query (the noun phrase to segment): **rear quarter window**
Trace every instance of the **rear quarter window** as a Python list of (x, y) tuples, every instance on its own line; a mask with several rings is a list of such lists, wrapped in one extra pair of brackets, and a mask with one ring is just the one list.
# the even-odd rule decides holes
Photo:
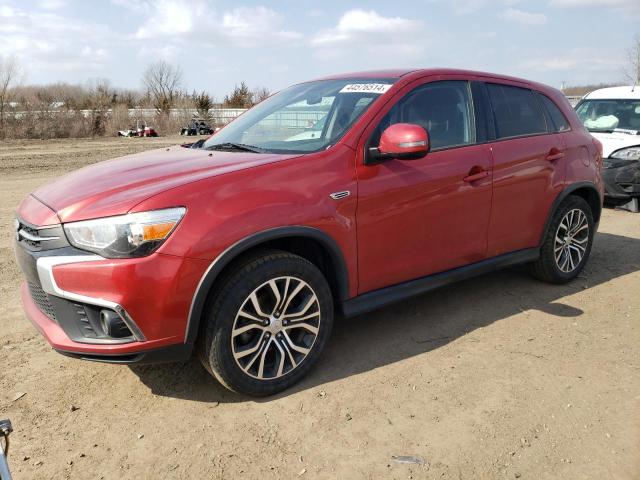
[(566, 117), (555, 103), (547, 96), (537, 91), (537, 96), (541, 101), (551, 121), (551, 125), (549, 125), (549, 131), (562, 132), (570, 130), (570, 125)]
[(486, 84), (495, 119), (497, 138), (506, 138), (531, 135), (542, 134), (547, 132), (545, 119), (538, 103), (531, 90), (523, 88), (496, 84)]

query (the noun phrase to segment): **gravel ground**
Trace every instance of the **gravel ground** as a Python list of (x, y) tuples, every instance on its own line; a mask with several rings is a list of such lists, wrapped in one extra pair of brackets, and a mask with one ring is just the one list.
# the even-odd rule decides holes
[[(14, 424), (10, 461), (15, 479), (225, 478), (363, 478), (632, 479), (640, 476), (640, 214), (605, 210), (589, 264), (575, 283), (553, 287), (533, 280), (519, 267), (475, 278), (336, 325), (330, 344), (317, 368), (298, 386), (275, 397), (257, 400), (234, 395), (216, 384), (197, 362), (133, 368), (72, 360), (54, 352), (23, 315), (18, 294), (20, 275), (13, 259), (11, 225), (14, 208), (29, 191), (64, 172), (115, 156), (178, 143), (177, 138), (32, 141), (0, 142), (0, 305), (4, 314), (0, 329), (0, 417), (10, 417)], [(401, 455), (423, 464), (399, 462)]]

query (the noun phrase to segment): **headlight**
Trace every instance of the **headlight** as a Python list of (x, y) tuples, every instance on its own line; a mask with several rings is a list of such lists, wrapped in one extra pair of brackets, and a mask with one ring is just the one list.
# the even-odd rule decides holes
[(640, 144), (639, 146), (635, 146), (621, 149), (616, 151), (610, 155), (610, 159), (611, 158), (622, 160), (626, 160), (635, 161), (640, 160)]
[(139, 257), (148, 255), (158, 248), (173, 231), (186, 212), (185, 208), (180, 207), (167, 209), (136, 213), (99, 219), (64, 224), (64, 229), (70, 243), (78, 248), (94, 252), (106, 258), (120, 258)]

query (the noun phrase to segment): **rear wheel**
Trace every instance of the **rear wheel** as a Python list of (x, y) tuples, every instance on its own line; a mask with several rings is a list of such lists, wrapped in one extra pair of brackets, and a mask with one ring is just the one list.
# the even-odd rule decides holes
[(591, 249), (595, 232), (593, 214), (589, 205), (582, 197), (570, 196), (563, 201), (554, 214), (541, 249), (540, 258), (531, 264), (531, 272), (538, 279), (553, 283), (566, 283), (576, 278), (587, 262)]
[(237, 265), (225, 278), (210, 303), (200, 347), (200, 357), (205, 367), (225, 386), (240, 393), (258, 396), (270, 395), (290, 387), (306, 375), (316, 362), (329, 337), (333, 321), (333, 304), (330, 290), (324, 277), (317, 267), (301, 257), (284, 252), (270, 251), (253, 257)]

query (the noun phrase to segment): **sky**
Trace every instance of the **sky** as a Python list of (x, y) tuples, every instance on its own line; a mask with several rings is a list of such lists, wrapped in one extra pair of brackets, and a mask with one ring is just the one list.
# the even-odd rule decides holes
[(264, 86), (274, 92), (294, 83), (336, 73), (399, 67), (454, 67), (514, 75), (557, 86), (622, 81), (627, 51), (635, 34), (640, 33), (640, 0), (395, 0), (391, 1), (283, 0), (270, 2), (201, 0), (0, 0), (0, 56), (14, 56), (22, 66), (24, 84), (57, 82), (86, 83), (99, 78), (108, 78), (113, 86), (140, 89), (143, 69), (158, 58), (182, 66), (185, 90), (207, 90), (219, 100), (242, 80), (252, 87)]

